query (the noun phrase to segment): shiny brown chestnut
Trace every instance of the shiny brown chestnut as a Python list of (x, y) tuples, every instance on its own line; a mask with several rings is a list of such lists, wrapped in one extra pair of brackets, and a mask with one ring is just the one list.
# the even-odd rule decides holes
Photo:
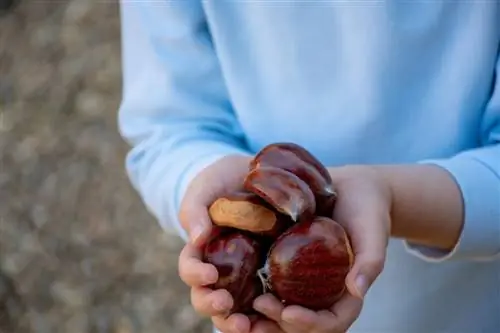
[(331, 177), (327, 169), (318, 159), (302, 146), (293, 143), (284, 142), (280, 143), (274, 143), (266, 146), (258, 152), (249, 165), (249, 169), (252, 170), (265, 166), (271, 166), (283, 169), (293, 173), (309, 185), (316, 198), (316, 215), (332, 217), (334, 204), (336, 200), (337, 194), (334, 189)]
[(262, 266), (262, 258), (265, 250), (258, 242), (247, 235), (235, 229), (224, 228), (213, 234), (217, 237), (212, 237), (206, 245), (203, 254), (203, 261), (211, 264), (215, 266), (219, 274), (217, 282), (209, 287), (213, 289), (226, 289), (233, 296), (234, 304), (230, 313), (237, 313), (250, 314), (255, 313), (252, 306), (254, 299), (263, 293), (263, 286), (257, 274), (258, 269)]
[(345, 279), (353, 264), (354, 256), (348, 235), (343, 227), (333, 220), (325, 217), (314, 217), (314, 218), (294, 225), (281, 235), (275, 242), (269, 251), (265, 266), (258, 273), (264, 284), (271, 292), (286, 305), (299, 305), (312, 310), (330, 309), (346, 290)]
[(288, 216), (295, 222), (312, 216), (316, 210), (316, 204), (314, 195), (311, 189), (304, 181), (294, 174), (286, 170), (275, 167), (265, 166), (261, 166), (250, 171), (247, 175), (244, 181), (244, 188), (249, 191), (259, 196), (278, 211)]

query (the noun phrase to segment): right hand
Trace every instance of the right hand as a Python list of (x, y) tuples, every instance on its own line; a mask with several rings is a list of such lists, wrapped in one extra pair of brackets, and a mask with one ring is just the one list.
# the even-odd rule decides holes
[(210, 233), (212, 224), (208, 214), (208, 206), (220, 196), (242, 188), (242, 182), (248, 171), (248, 167), (251, 157), (233, 155), (222, 158), (199, 173), (190, 184), (182, 201), (179, 218), (183, 227), (187, 232), (190, 239), (181, 252), (179, 259), (179, 274), (181, 278), (191, 289), (191, 302), (195, 310), (201, 315), (211, 317), (215, 327), (223, 333), (278, 333), (282, 332), (274, 322), (263, 320), (252, 322), (250, 318), (242, 314), (233, 314), (228, 317), (228, 312), (232, 307), (234, 301), (228, 291), (223, 289), (213, 290), (206, 287), (218, 281), (218, 271), (213, 265), (201, 262), (201, 249)]

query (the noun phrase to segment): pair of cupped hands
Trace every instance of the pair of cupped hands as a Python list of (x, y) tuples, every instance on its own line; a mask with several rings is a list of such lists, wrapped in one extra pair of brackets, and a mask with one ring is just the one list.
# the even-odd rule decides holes
[(179, 273), (181, 278), (191, 289), (191, 302), (194, 308), (200, 315), (210, 317), (215, 327), (223, 333), (345, 333), (358, 317), (362, 309), (364, 295), (383, 269), (390, 230), (391, 191), (385, 181), (375, 170), (365, 166), (346, 166), (329, 169), (335, 188), (339, 194), (336, 204), (333, 218), (345, 227), (350, 236), (355, 256), (354, 264), (346, 279), (347, 291), (341, 299), (330, 309), (316, 312), (297, 306), (284, 307), (280, 301), (270, 294), (261, 295), (254, 301), (254, 309), (262, 315), (257, 318), (251, 318), (242, 314), (227, 314), (235, 302), (225, 289), (213, 290), (207, 287), (218, 280), (218, 272), (213, 265), (201, 262), (202, 247), (210, 232), (212, 224), (208, 214), (208, 206), (218, 198), (241, 188), (243, 180), (248, 172), (248, 165), (251, 158), (246, 156), (232, 155), (223, 158), (201, 171), (190, 184), (182, 201), (179, 218), (190, 239), (181, 252), (179, 259)]

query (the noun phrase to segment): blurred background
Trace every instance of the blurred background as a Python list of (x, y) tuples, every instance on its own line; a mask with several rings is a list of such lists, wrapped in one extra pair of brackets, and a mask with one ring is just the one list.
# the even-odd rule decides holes
[(152, 333), (211, 332), (209, 323), (200, 319), (190, 306), (188, 290), (177, 276), (177, 256), (182, 244), (179, 238), (165, 234), (148, 213), (126, 177), (123, 165), (127, 147), (117, 132), (116, 120), (121, 91), (120, 37), (118, 0), (105, 1), (91, 0), (23, 0), (10, 13), (0, 16), (0, 333)]

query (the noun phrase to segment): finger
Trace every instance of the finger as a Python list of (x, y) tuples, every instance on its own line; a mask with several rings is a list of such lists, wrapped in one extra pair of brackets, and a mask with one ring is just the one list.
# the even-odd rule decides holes
[(314, 332), (343, 333), (349, 328), (359, 315), (362, 307), (362, 302), (360, 299), (349, 294), (346, 294), (343, 298), (338, 301), (330, 311), (324, 310), (316, 312), (297, 306), (291, 306), (284, 309), (282, 317), (284, 322), (286, 322), (288, 326), (293, 327), (297, 330), (307, 332)]
[(283, 333), (283, 332), (279, 326), (279, 325), (274, 322), (267, 320), (259, 320), (254, 324), (252, 328), (251, 333)]
[(290, 332), (311, 332), (316, 326), (318, 319), (317, 313), (311, 310), (298, 306), (293, 305), (284, 308), (281, 316), (282, 326), (287, 333), (290, 327)]
[(219, 316), (212, 317), (212, 321), (214, 325), (217, 329), (223, 333), (250, 333), (251, 325), (249, 318), (246, 316), (238, 313), (231, 315), (227, 318)]
[(202, 315), (207, 316), (223, 316), (229, 312), (233, 305), (233, 300), (231, 296), (227, 291), (223, 289), (217, 290), (213, 290), (206, 288), (191, 288), (191, 301), (192, 305), (196, 312)]
[(346, 283), (350, 293), (362, 299), (370, 287), (383, 269), (384, 265), (388, 240), (388, 231), (385, 226), (389, 226), (389, 214), (377, 212), (377, 207), (366, 207), (366, 210), (362, 210), (360, 214), (354, 217), (348, 224), (347, 229), (352, 241), (355, 258), (353, 266), (346, 279)]
[(183, 282), (192, 287), (206, 286), (217, 282), (218, 278), (218, 271), (212, 264), (204, 263), (200, 260), (200, 253), (192, 244), (186, 244), (180, 253), (178, 265), (179, 275)]
[(270, 319), (280, 324), (282, 312), (284, 308), (283, 304), (271, 294), (264, 294), (255, 299), (253, 305), (255, 310), (261, 313)]

